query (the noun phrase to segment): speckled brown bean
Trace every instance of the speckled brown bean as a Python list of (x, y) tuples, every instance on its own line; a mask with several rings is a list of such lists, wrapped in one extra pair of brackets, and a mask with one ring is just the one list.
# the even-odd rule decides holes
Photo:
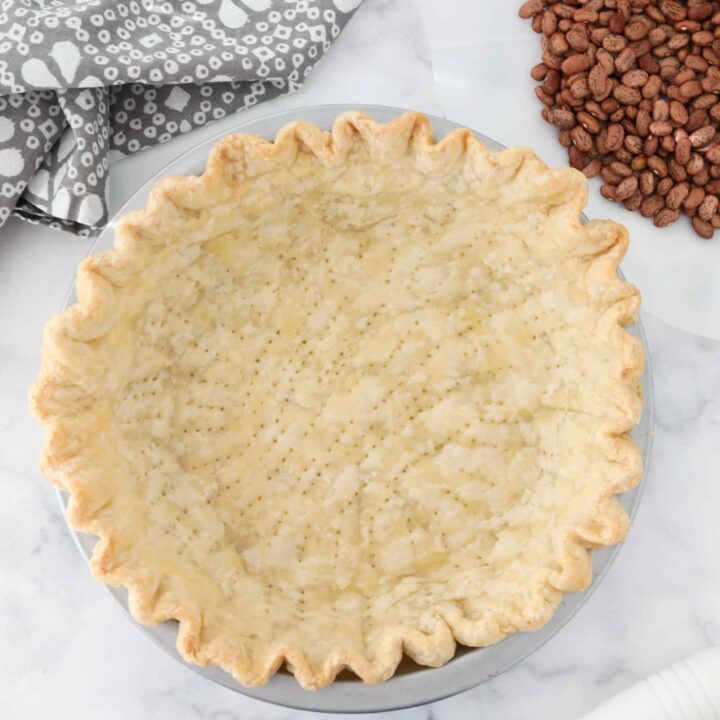
[(640, 206), (640, 212), (643, 216), (648, 218), (654, 216), (664, 208), (664, 199), (657, 195), (651, 195), (645, 199)]
[(573, 75), (577, 73), (583, 72), (589, 69), (591, 64), (590, 59), (586, 54), (575, 54), (568, 57), (562, 62), (561, 67), (562, 72), (566, 75)]
[(616, 123), (612, 123), (608, 125), (606, 133), (605, 142), (608, 151), (613, 152), (622, 147), (625, 136), (625, 131), (621, 124)]
[[(577, 98), (571, 93), (569, 87), (559, 93), (561, 103), (574, 109), (581, 107), (583, 104), (583, 99)], [(556, 103), (557, 101), (557, 95), (556, 97)]]
[(698, 215), (705, 221), (709, 222), (718, 210), (719, 201), (717, 197), (713, 195), (707, 195), (698, 208)]
[(589, 160), (589, 158), (587, 154), (579, 150), (575, 145), (571, 145), (568, 149), (568, 155), (569, 165), (575, 169), (582, 170)]
[(696, 54), (689, 54), (684, 61), (686, 66), (695, 71), (703, 73), (707, 71), (709, 63), (701, 56)]
[(603, 167), (601, 170), (600, 175), (604, 182), (615, 185), (619, 183), (623, 178), (615, 173), (608, 167)]
[(611, 171), (617, 175), (622, 178), (630, 177), (633, 173), (632, 168), (626, 164), (622, 162), (618, 161), (614, 161), (608, 166)]
[(633, 211), (638, 210), (643, 201), (643, 197), (642, 193), (638, 189), (630, 197), (623, 202), (626, 209)]
[(640, 91), (634, 88), (627, 87), (621, 84), (617, 84), (614, 88), (612, 92), (614, 98), (624, 105), (638, 105), (642, 98)]
[(656, 189), (656, 193), (661, 196), (665, 197), (674, 185), (674, 181), (669, 176), (658, 181)]
[(608, 24), (608, 27), (611, 32), (615, 34), (622, 34), (624, 30), (626, 24), (626, 20), (623, 14), (619, 12), (615, 12), (611, 17)]
[(674, 79), (674, 83), (679, 86), (691, 80), (695, 79), (695, 73), (689, 68), (685, 67), (677, 73)]
[(675, 100), (670, 103), (669, 113), (672, 121), (680, 125), (684, 125), (687, 123), (689, 115), (685, 105), (679, 101)]
[(543, 53), (542, 57), (542, 61), (548, 68), (559, 69), (562, 63), (562, 57), (554, 54), (548, 51)]
[(539, 63), (533, 67), (530, 74), (533, 79), (537, 81), (542, 81), (546, 76), (548, 71), (548, 67), (543, 63)]
[(587, 178), (592, 178), (598, 176), (602, 168), (602, 163), (599, 158), (595, 158), (589, 162), (582, 170)]
[(636, 176), (633, 175), (625, 178), (617, 185), (615, 195), (616, 200), (626, 200), (635, 193), (638, 187), (638, 180)]
[(628, 165), (632, 162), (633, 158), (632, 154), (627, 151), (624, 147), (622, 147), (615, 151), (615, 156), (619, 162), (624, 163)]
[(698, 3), (688, 9), (688, 19), (696, 21), (704, 21), (712, 17), (716, 10), (716, 3), (707, 1)]
[(608, 74), (604, 67), (600, 64), (596, 64), (590, 71), (588, 75), (588, 84), (593, 95), (593, 97), (598, 98), (605, 94), (608, 88)]
[(663, 159), (657, 155), (654, 155), (648, 158), (648, 166), (655, 175), (660, 178), (665, 178), (668, 173), (667, 165)]
[(587, 153), (593, 149), (593, 142), (592, 137), (585, 129), (580, 126), (576, 125), (570, 132), (573, 144), (577, 147), (580, 152)]
[[(630, 20), (631, 14), (631, 4), (630, 0), (616, 0), (615, 5), (617, 12), (623, 15), (626, 21)], [(612, 3), (606, 3), (607, 6), (610, 7)]]
[(642, 39), (644, 40), (637, 41), (630, 44), (629, 47), (633, 52), (636, 62), (641, 57), (643, 57), (653, 49), (648, 39)]
[(705, 186), (709, 182), (711, 178), (708, 166), (706, 164), (699, 172), (692, 176), (692, 181), (696, 184), (700, 186)]
[(694, 216), (691, 220), (692, 227), (698, 236), (704, 239), (712, 239), (714, 232), (714, 227), (711, 223), (704, 220), (698, 216)]
[(650, 99), (656, 97), (660, 93), (662, 86), (662, 81), (658, 75), (651, 75), (645, 84), (642, 88), (641, 93), (644, 98)]
[(677, 141), (674, 154), (675, 160), (681, 165), (686, 165), (690, 158), (692, 149), (692, 145), (690, 139), (686, 137)]
[(710, 47), (705, 47), (702, 51), (702, 56), (710, 63), (716, 66), (720, 66), (720, 55), (717, 51)]
[(674, 137), (667, 135), (661, 138), (660, 146), (666, 154), (670, 154), (674, 153), (675, 147), (676, 145)]
[(562, 3), (553, 5), (552, 10), (561, 18), (572, 18), (574, 11), (570, 6)]
[(567, 32), (566, 38), (570, 47), (577, 52), (585, 52), (588, 48), (590, 44), (587, 33), (579, 28), (575, 27)]
[(584, 99), (590, 96), (590, 91), (587, 78), (582, 75), (578, 75), (572, 80), (570, 86), (570, 93), (575, 98)]
[(713, 144), (705, 151), (705, 155), (708, 161), (714, 165), (720, 164), (720, 144)]
[(612, 55), (602, 48), (599, 48), (596, 52), (596, 61), (601, 65), (608, 75), (612, 74), (615, 70), (614, 59)]
[[(688, 33), (692, 33), (696, 32), (702, 28), (702, 26), (699, 22), (689, 19), (688, 19), (674, 23), (674, 29), (679, 32)], [(697, 0), (690, 0), (695, 1)]]
[(683, 206), (685, 210), (691, 210), (700, 206), (705, 197), (705, 191), (701, 188), (696, 186), (691, 188), (690, 192), (686, 200), (684, 201)]
[(638, 135), (644, 137), (648, 135), (650, 131), (649, 129), (652, 121), (650, 113), (644, 109), (638, 111), (635, 121)]
[(694, 175), (700, 172), (704, 168), (705, 164), (702, 156), (698, 153), (693, 152), (688, 162), (685, 167), (689, 175)]
[(655, 76), (655, 75), (659, 76), (660, 70), (660, 66), (657, 60), (650, 55), (644, 55), (638, 59), (638, 66), (647, 72), (651, 75)]
[(685, 20), (687, 17), (687, 10), (681, 3), (676, 0), (660, 0), (659, 8), (666, 18), (674, 22)]
[(543, 90), (548, 94), (553, 96), (560, 90), (561, 84), (561, 76), (558, 70), (552, 68), (547, 70), (542, 86)]
[(626, 135), (623, 145), (631, 154), (636, 155), (641, 155), (642, 153), (643, 141), (639, 136), (635, 135)]
[(608, 115), (602, 110), (602, 106), (597, 102), (593, 100), (588, 100), (585, 104), (585, 110), (578, 114), (578, 119), (585, 128), (589, 129), (586, 125), (584, 120), (581, 119), (580, 115), (585, 115), (592, 118), (593, 122), (597, 123), (597, 128), (593, 132), (598, 132), (600, 128), (600, 122), (607, 121)]
[(644, 170), (639, 177), (639, 188), (643, 195), (649, 195), (654, 192), (656, 181), (655, 175), (650, 170)]
[[(563, 56), (568, 51), (569, 47), (567, 40), (564, 34), (560, 32), (555, 32), (548, 38), (548, 45), (552, 54), (559, 57)], [(560, 60), (560, 66), (561, 68), (564, 61)]]
[(713, 33), (707, 30), (701, 30), (693, 33), (692, 38), (693, 43), (698, 46), (703, 47), (711, 45), (713, 43), (714, 39)]
[(652, 156), (657, 152), (659, 145), (659, 141), (657, 137), (653, 136), (648, 136), (643, 143), (643, 151), (644, 155), (648, 158)]
[[(676, 86), (671, 84), (678, 72), (678, 68), (674, 66), (664, 64), (660, 66), (659, 74), (661, 78), (666, 84), (666, 94), (676, 100), (679, 94)], [(542, 60), (546, 62), (544, 55)], [(666, 58), (670, 60), (674, 58)], [(664, 58), (661, 62), (665, 62)]]
[(592, 28), (589, 32), (589, 39), (591, 43), (595, 46), (599, 48), (602, 46), (603, 41), (610, 33), (609, 27), (596, 27)]
[(689, 133), (692, 133), (697, 130), (708, 124), (708, 115), (707, 111), (700, 109), (694, 109), (690, 114), (684, 129)]
[(680, 208), (682, 204), (689, 194), (690, 189), (688, 183), (684, 182), (680, 182), (670, 189), (665, 197), (666, 206), (671, 209), (676, 210)]
[(714, 105), (718, 102), (716, 95), (711, 93), (707, 93), (700, 96), (693, 101), (693, 109), (699, 109), (706, 110)]
[(649, 129), (652, 134), (659, 137), (663, 137), (671, 134), (673, 129), (672, 124), (668, 121), (655, 121), (650, 124)]
[(715, 137), (716, 131), (715, 127), (707, 125), (693, 132), (690, 136), (691, 145), (695, 148), (701, 148), (709, 144), (713, 139)]
[(680, 97), (686, 101), (699, 96), (703, 93), (703, 89), (700, 83), (696, 80), (689, 80), (681, 85), (680, 84), (679, 91)]
[(624, 73), (631, 69), (636, 62), (636, 58), (635, 54), (631, 48), (625, 48), (615, 59), (614, 63), (616, 72)]
[(541, 87), (536, 87), (535, 90), (536, 97), (547, 107), (552, 107), (555, 101), (553, 97), (545, 92)]
[(557, 128), (570, 130), (575, 126), (576, 120), (575, 115), (571, 111), (560, 108), (556, 108), (552, 113), (552, 121)]
[(668, 120), (669, 116), (669, 104), (663, 99), (656, 99), (653, 104), (652, 113), (653, 122), (663, 122)]
[(666, 208), (655, 214), (653, 221), (657, 228), (661, 228), (666, 227), (679, 219), (680, 214), (680, 210), (673, 210)]
[(558, 27), (558, 18), (551, 10), (547, 10), (542, 14), (541, 29), (542, 33), (549, 37), (554, 33), (555, 33)]
[(520, 8), (518, 13), (520, 18), (528, 19), (539, 13), (543, 10), (544, 0), (527, 0)]
[[(589, 113), (584, 111), (577, 112), (576, 118), (577, 122), (590, 133), (594, 135), (598, 133), (602, 127), (599, 119), (598, 119)], [(589, 103), (586, 103), (586, 109), (587, 107)], [(603, 119), (607, 119), (605, 115)]]
[(688, 175), (684, 167), (677, 162), (673, 156), (668, 162), (668, 168), (670, 177), (676, 182), (682, 182), (687, 181)]
[(602, 46), (607, 52), (615, 54), (622, 52), (626, 49), (628, 42), (627, 38), (621, 35), (609, 34), (602, 39)]
[(615, 201), (615, 186), (607, 184), (603, 184), (600, 188), (600, 193), (601, 191), (602, 196), (609, 200)]
[(667, 47), (674, 51), (676, 51), (687, 46), (690, 41), (690, 37), (686, 34), (682, 33), (677, 33), (669, 39), (667, 43)]
[(647, 37), (653, 26), (651, 22), (644, 16), (635, 16), (626, 26), (624, 30), (624, 35), (631, 41), (637, 41)]

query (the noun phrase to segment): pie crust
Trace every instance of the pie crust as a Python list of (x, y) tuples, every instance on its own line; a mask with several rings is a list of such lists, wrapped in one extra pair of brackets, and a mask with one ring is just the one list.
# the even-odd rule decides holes
[(254, 135), (228, 135), (215, 146), (202, 176), (165, 178), (151, 191), (147, 208), (124, 216), (116, 228), (115, 250), (89, 256), (77, 271), (78, 303), (47, 322), (40, 375), (31, 391), (31, 406), (46, 430), (42, 467), (48, 478), (70, 494), (68, 520), (75, 529), (99, 535), (91, 566), (98, 581), (128, 587), (131, 614), (144, 625), (179, 620), (178, 650), (188, 662), (219, 665), (248, 687), (264, 684), (285, 662), (304, 688), (323, 688), (345, 667), (370, 684), (391, 678), (404, 652), (421, 665), (438, 666), (452, 659), (457, 643), (480, 648), (548, 622), (564, 592), (586, 589), (591, 577), (590, 548), (621, 541), (629, 519), (615, 496), (639, 482), (642, 458), (627, 434), (641, 416), (642, 346), (622, 328), (637, 318), (640, 294), (616, 274), (627, 245), (626, 229), (612, 222), (580, 222), (587, 191), (584, 176), (570, 168), (548, 169), (528, 148), (492, 153), (467, 130), (456, 130), (435, 144), (427, 118), (410, 112), (384, 125), (361, 113), (347, 112), (326, 133), (308, 122), (292, 122), (271, 143)]

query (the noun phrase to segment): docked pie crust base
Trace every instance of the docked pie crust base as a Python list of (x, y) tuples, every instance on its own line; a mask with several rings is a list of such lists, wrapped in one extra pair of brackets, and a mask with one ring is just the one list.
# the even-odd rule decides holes
[(527, 148), (491, 152), (467, 130), (456, 130), (435, 144), (427, 118), (410, 112), (385, 125), (360, 112), (339, 116), (329, 134), (306, 122), (291, 122), (272, 143), (251, 135), (229, 135), (215, 146), (202, 176), (167, 178), (154, 186), (146, 209), (128, 214), (117, 224), (115, 249), (85, 259), (76, 277), (79, 302), (47, 323), (40, 375), (31, 392), (32, 409), (46, 430), (42, 467), (48, 478), (70, 494), (68, 520), (75, 529), (99, 535), (91, 566), (98, 581), (128, 587), (132, 615), (143, 624), (179, 620), (178, 649), (188, 662), (219, 665), (247, 686), (262, 685), (285, 663), (305, 689), (323, 688), (346, 667), (370, 684), (391, 678), (404, 652), (421, 665), (438, 666), (452, 658), (457, 643), (480, 647), (547, 623), (565, 592), (585, 589), (591, 578), (590, 549), (622, 540), (629, 521), (615, 496), (637, 484), (642, 458), (627, 434), (640, 419), (643, 356), (639, 343), (622, 328), (637, 318), (640, 294), (616, 275), (628, 243), (624, 228), (611, 222), (579, 222), (586, 197), (586, 179), (573, 169), (549, 169)]

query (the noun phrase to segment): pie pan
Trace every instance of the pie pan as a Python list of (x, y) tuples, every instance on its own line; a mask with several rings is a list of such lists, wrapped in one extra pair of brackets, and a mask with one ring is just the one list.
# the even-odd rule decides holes
[[(540, 630), (516, 634), (497, 644), (483, 649), (460, 648), (454, 659), (441, 668), (425, 669), (405, 660), (394, 677), (380, 685), (366, 685), (347, 673), (342, 674), (334, 684), (318, 692), (309, 692), (301, 688), (289, 673), (280, 673), (261, 688), (245, 688), (220, 668), (191, 666), (193, 670), (227, 687), (252, 697), (288, 707), (325, 712), (375, 712), (409, 707), (434, 701), (461, 692), (503, 672), (536, 650), (573, 616), (601, 581), (617, 553), (619, 546), (596, 550), (593, 554), (593, 582), (587, 591), (566, 596), (551, 621)], [(172, 161), (138, 190), (122, 208), (91, 248), (92, 252), (112, 249), (115, 221), (126, 212), (144, 207), (149, 190), (162, 175), (193, 175), (202, 172), (210, 149), (219, 138), (218, 134)], [(322, 106), (284, 112), (235, 126), (232, 131), (253, 133), (272, 139), (280, 128), (296, 118), (308, 120), (323, 128), (329, 128), (336, 116), (351, 108), (344, 106)], [(653, 397), (649, 368), (647, 362), (641, 382), (645, 402), (642, 419), (631, 435), (643, 455), (646, 473), (637, 487), (621, 496), (621, 502), (632, 518), (637, 507), (647, 470), (650, 453)], [(168, 621), (151, 628), (141, 627), (155, 642), (179, 659), (175, 646), (177, 623)], [(384, 123), (402, 113), (403, 109), (372, 106), (356, 106), (352, 109), (365, 111)], [(95, 543), (95, 536), (73, 533), (83, 554), (89, 560)], [(437, 138), (459, 126), (438, 117), (429, 116)], [(108, 587), (109, 591), (128, 613), (126, 589)], [(627, 329), (641, 340), (647, 359), (648, 353), (642, 329), (640, 323)], [(477, 135), (490, 149), (499, 150), (503, 147), (488, 138)], [(77, 298), (71, 289), (65, 305), (73, 304)], [(64, 507), (67, 499), (61, 492), (61, 500)]]

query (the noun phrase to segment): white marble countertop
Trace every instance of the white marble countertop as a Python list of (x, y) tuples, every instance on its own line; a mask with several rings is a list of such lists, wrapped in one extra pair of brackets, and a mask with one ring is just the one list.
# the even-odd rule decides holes
[[(0, 232), (0, 376), (0, 480), (2, 484), (0, 562), (0, 716), (15, 720), (56, 717), (78, 720), (176, 720), (250, 718), (279, 720), (305, 714), (263, 704), (209, 683), (162, 652), (130, 625), (101, 586), (93, 582), (64, 524), (53, 487), (36, 470), (41, 434), (26, 410), (27, 389), (37, 371), (43, 321), (59, 310), (75, 269), (90, 242), (12, 220)], [(574, 719), (646, 674), (710, 645), (720, 644), (720, 526), (716, 520), (720, 501), (720, 343), (679, 331), (646, 313), (644, 319), (654, 368), (657, 426), (652, 467), (638, 516), (618, 558), (598, 590), (571, 623), (528, 660), (493, 681), (457, 697), (422, 708), (389, 714), (404, 720), (431, 718)], [(327, 102), (369, 102), (411, 107), (442, 115), (442, 105), (435, 93), (431, 50), (414, 0), (368, 0), (299, 94), (252, 110), (257, 115), (289, 107)], [(167, 160), (204, 137), (224, 129), (221, 123), (115, 165), (111, 189), (114, 206)]]

